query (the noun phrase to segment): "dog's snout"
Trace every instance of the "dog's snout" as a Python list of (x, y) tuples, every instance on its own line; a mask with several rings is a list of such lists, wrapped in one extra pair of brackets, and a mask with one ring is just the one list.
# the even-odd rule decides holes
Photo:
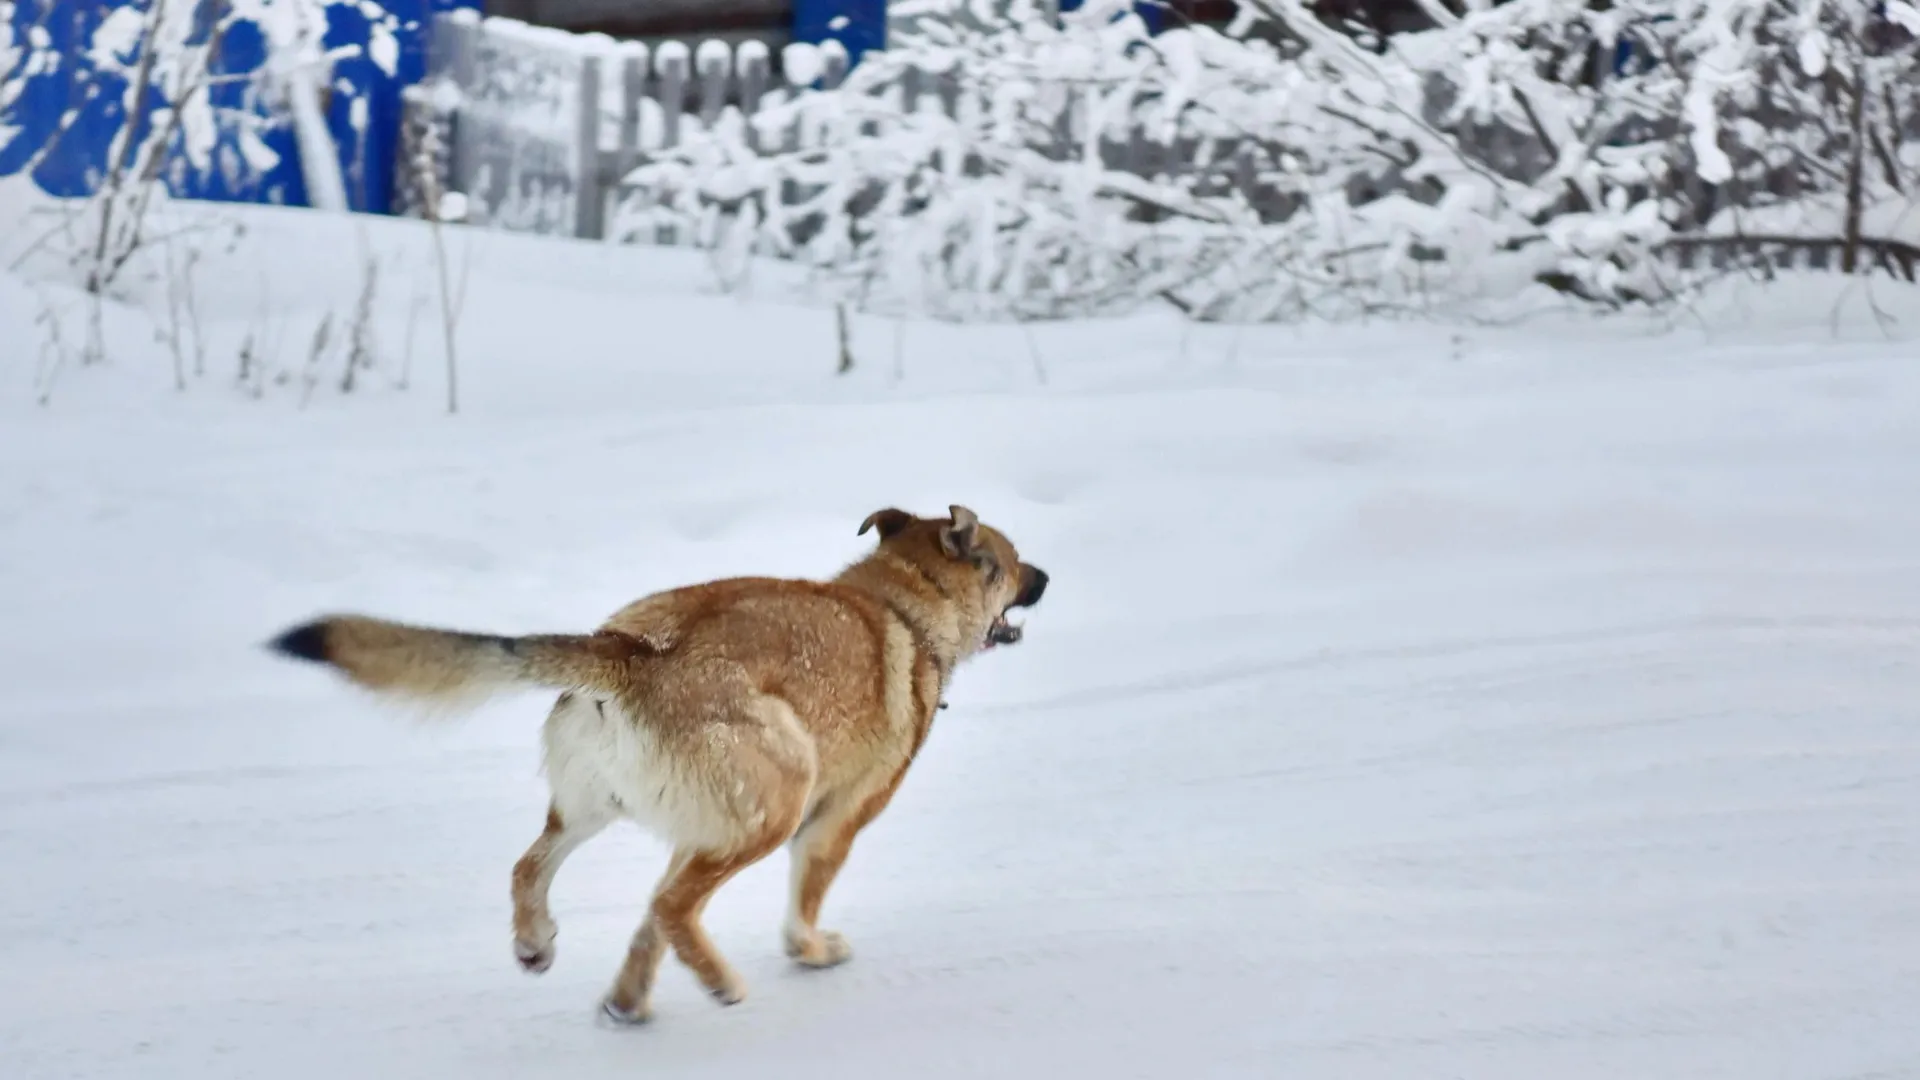
[(1049, 581), (1049, 576), (1044, 570), (1030, 564), (1022, 564), (1022, 587), (1012, 606), (1029, 607), (1040, 601)]

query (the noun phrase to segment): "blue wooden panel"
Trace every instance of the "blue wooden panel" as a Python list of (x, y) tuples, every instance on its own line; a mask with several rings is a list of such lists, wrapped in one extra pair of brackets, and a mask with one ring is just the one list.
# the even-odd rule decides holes
[(887, 42), (886, 0), (794, 0), (793, 34), (796, 41), (818, 43), (831, 39), (841, 42), (847, 49), (851, 63), (857, 64), (861, 56), (870, 49), (884, 49)]
[[(1143, 21), (1149, 34), (1157, 34), (1164, 29), (1166, 14), (1162, 6), (1149, 0), (1134, 4), (1133, 10)], [(1077, 10), (1083, 5), (1083, 0), (1059, 0), (1059, 10), (1063, 12)]]
[[(19, 97), (0, 117), (0, 177), (28, 170), (37, 187), (55, 196), (84, 196), (94, 191), (107, 168), (110, 148), (126, 119), (127, 74), (98, 63), (91, 50), (95, 31), (116, 10), (148, 11), (152, 0), (17, 0), (12, 21), (16, 44), (23, 44), (38, 28), (54, 61), (26, 80)], [(346, 0), (328, 5), (325, 47), (358, 46), (358, 55), (334, 62), (327, 122), (336, 142), (351, 209), (390, 213), (402, 89), (424, 76), (430, 13), (458, 7), (479, 8), (480, 0)], [(163, 171), (170, 192), (177, 197), (306, 205), (308, 200), (290, 119), (245, 80), (233, 80), (210, 90), (216, 136), (206, 162), (195, 164), (176, 138)], [(244, 75), (258, 70), (266, 60), (267, 42), (259, 27), (244, 20), (232, 23), (211, 66), (216, 75)], [(197, 0), (200, 24), (192, 41), (206, 41), (213, 4)], [(261, 146), (272, 153), (274, 163), (259, 168)]]
[[(21, 95), (0, 119), (0, 177), (28, 170), (34, 183), (49, 194), (66, 197), (92, 194), (108, 169), (111, 146), (127, 120), (128, 73), (119, 69), (138, 59), (133, 53), (103, 64), (93, 49), (95, 33), (112, 14), (125, 9), (145, 14), (152, 0), (23, 0), (15, 5), (12, 26), (17, 47), (42, 32), (51, 59), (39, 58), (39, 73), (26, 78)], [(214, 86), (209, 93), (215, 137), (206, 161), (196, 164), (183, 153), (184, 141), (176, 137), (162, 171), (169, 189), (174, 196), (301, 204), (306, 201), (293, 134), (284, 119), (271, 115), (243, 80)], [(265, 62), (265, 39), (252, 23), (234, 23), (210, 66), (215, 75), (245, 75)], [(210, 34), (213, 4), (200, 0), (192, 43), (204, 44)], [(271, 151), (278, 161), (264, 169), (257, 166), (259, 146)], [(23, 53), (21, 68), (34, 61)], [(151, 132), (150, 118), (140, 136)]]
[(436, 13), (461, 8), (480, 10), (482, 0), (383, 0), (379, 2), (335, 3), (327, 8), (328, 27), (324, 47), (357, 46), (360, 54), (335, 61), (332, 70), (332, 95), (327, 118), (329, 129), (340, 151), (341, 168), (351, 209), (384, 214), (393, 212), (393, 185), (401, 126), (402, 90), (424, 78), (431, 18)]
[[(195, 168), (176, 144), (164, 169), (171, 195), (182, 198), (305, 206), (308, 200), (297, 143), (289, 119), (268, 108), (260, 99), (259, 91), (242, 78), (214, 85), (208, 92), (219, 132), (208, 168)], [(246, 20), (229, 25), (218, 54), (210, 60), (210, 71), (217, 76), (243, 76), (258, 71), (268, 60), (268, 43), (259, 26)], [(248, 165), (245, 144), (248, 132), (277, 157), (276, 163), (262, 170)], [(193, 39), (204, 44), (212, 28), (204, 22), (215, 6), (202, 0), (198, 10), (204, 18)], [(103, 134), (110, 141), (119, 125)]]
[[(62, 60), (51, 68), (25, 78), (18, 97), (0, 119), (0, 176), (11, 176), (29, 168), (36, 184), (54, 196), (89, 194), (95, 177), (105, 170), (109, 143), (124, 121), (124, 76), (97, 71), (84, 50), (109, 10), (105, 5), (60, 3), (56, 0), (25, 0), (15, 6), (11, 27), (16, 47), (25, 46), (35, 31), (45, 35), (48, 49)], [(10, 82), (25, 76), (30, 57), (24, 49), (15, 69), (0, 76)]]

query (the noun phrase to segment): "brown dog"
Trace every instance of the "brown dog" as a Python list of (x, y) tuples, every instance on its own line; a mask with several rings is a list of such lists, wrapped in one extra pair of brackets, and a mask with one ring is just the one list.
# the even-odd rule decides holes
[(563, 689), (543, 728), (544, 763), (552, 798), (544, 830), (512, 873), (514, 948), (521, 965), (537, 974), (552, 965), (557, 928), (548, 910), (548, 889), (563, 859), (617, 818), (628, 817), (672, 843), (673, 855), (603, 1008), (617, 1022), (645, 1021), (658, 964), (669, 946), (720, 1002), (742, 1001), (746, 989), (699, 925), (706, 902), (725, 881), (782, 845), (791, 843), (791, 898), (784, 931), (786, 952), (801, 964), (827, 968), (851, 958), (846, 938), (816, 925), (823, 899), (859, 831), (884, 809), (920, 748), (956, 664), (986, 648), (1020, 639), (1006, 613), (1039, 602), (1049, 577), (1020, 559), (1011, 541), (956, 505), (945, 519), (925, 519), (895, 508), (872, 513), (858, 530), (878, 529), (878, 548), (828, 582), (755, 578), (723, 580), (651, 594), (616, 612), (595, 634), (506, 637), (411, 626), (359, 616), (326, 617), (289, 630), (271, 644), (282, 654), (332, 665), (361, 687), (424, 704), (457, 707), (518, 684)]

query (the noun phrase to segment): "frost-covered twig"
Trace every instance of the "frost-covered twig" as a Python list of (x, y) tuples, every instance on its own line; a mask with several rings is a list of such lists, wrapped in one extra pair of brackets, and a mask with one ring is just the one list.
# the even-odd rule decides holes
[[(442, 80), (431, 86), (414, 90), (410, 96), (423, 118), (414, 129), (411, 180), (418, 186), (419, 210), (428, 225), (435, 265), (446, 376), (446, 403), (448, 415), (458, 414), (459, 370), (456, 340), (461, 306), (464, 302), (467, 266), (463, 263), (461, 283), (457, 293), (450, 279), (450, 270), (443, 221), (465, 219), (467, 199), (460, 193), (443, 190), (440, 181), (439, 159), (443, 151), (439, 131), (426, 112), (430, 108), (448, 109), (450, 102), (435, 100), (439, 97), (458, 97), (451, 84)], [(408, 348), (411, 355), (411, 322)], [(470, 245), (465, 249), (470, 257)]]
[(836, 374), (845, 375), (853, 370), (854, 360), (851, 348), (851, 332), (846, 302), (842, 302), (835, 305), (836, 334), (838, 350), (838, 357), (836, 367)]
[(379, 261), (366, 249), (363, 235), (362, 284), (348, 331), (348, 340), (340, 387), (341, 393), (352, 393), (355, 388), (358, 372), (374, 367), (373, 307), (379, 272)]

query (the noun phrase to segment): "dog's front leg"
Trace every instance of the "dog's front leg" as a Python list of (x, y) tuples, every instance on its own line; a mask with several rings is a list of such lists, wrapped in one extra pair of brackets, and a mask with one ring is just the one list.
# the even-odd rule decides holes
[(876, 790), (856, 793), (853, 797), (829, 799), (791, 841), (790, 907), (782, 930), (786, 953), (803, 966), (822, 968), (836, 966), (851, 959), (852, 948), (843, 934), (818, 928), (818, 919), (827, 892), (848, 856), (855, 838), (888, 804), (904, 775), (904, 767)]

